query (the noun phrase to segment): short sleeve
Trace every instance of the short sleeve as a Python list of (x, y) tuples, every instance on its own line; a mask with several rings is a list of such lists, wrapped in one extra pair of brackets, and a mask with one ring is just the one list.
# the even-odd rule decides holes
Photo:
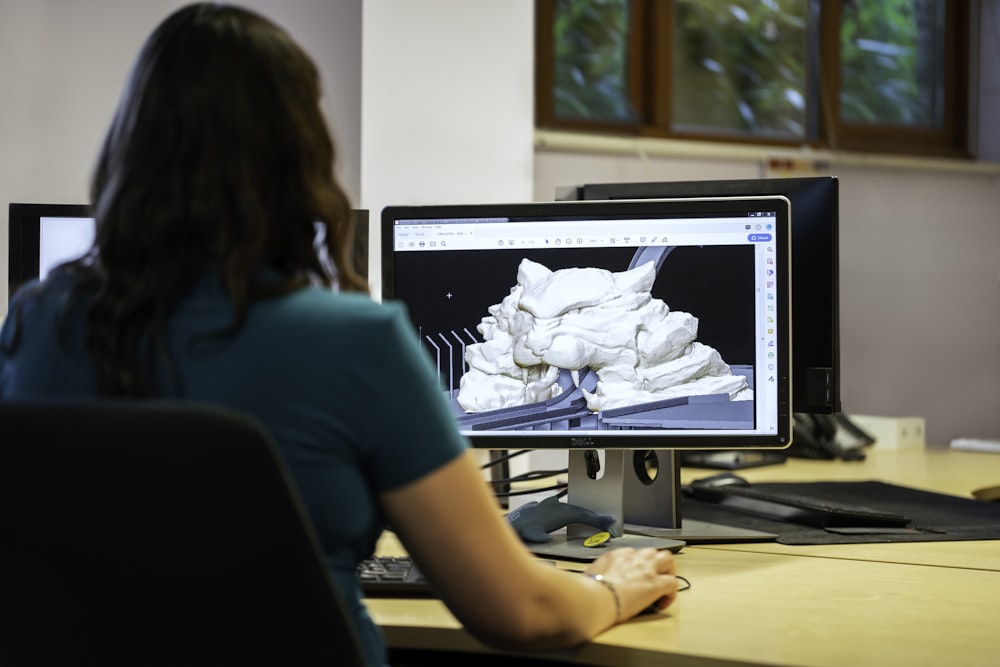
[(438, 376), (426, 352), (422, 348), (402, 304), (384, 304), (386, 319), (377, 343), (378, 369), (369, 376), (372, 385), (370, 395), (374, 397), (373, 414), (365, 428), (367, 457), (370, 461), (372, 478), (380, 491), (389, 490), (412, 482), (454, 459), (468, 447), (467, 441), (459, 432), (455, 415)]

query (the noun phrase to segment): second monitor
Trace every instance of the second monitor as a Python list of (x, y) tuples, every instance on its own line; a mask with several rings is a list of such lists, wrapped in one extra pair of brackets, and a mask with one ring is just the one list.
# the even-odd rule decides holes
[(806, 176), (807, 177), (687, 181), (597, 183), (574, 186), (558, 194), (560, 199), (604, 200), (691, 197), (707, 197), (786, 196), (791, 203), (792, 253), (791, 277), (793, 284), (792, 306), (793, 316), (792, 388), (794, 412), (818, 415), (841, 412), (839, 333), (839, 181), (834, 176)]

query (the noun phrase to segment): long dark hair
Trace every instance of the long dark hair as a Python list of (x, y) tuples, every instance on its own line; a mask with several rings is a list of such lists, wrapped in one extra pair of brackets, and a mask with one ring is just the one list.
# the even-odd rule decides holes
[[(235, 319), (222, 335), (239, 331), (252, 301), (294, 291), (312, 282), (358, 292), (368, 288), (349, 260), (354, 225), (348, 198), (334, 179), (334, 145), (319, 107), (320, 89), (317, 69), (306, 53), (278, 26), (254, 12), (216, 3), (198, 3), (181, 8), (157, 26), (140, 51), (101, 150), (92, 181), (91, 198), (97, 230), (93, 249), (72, 269), (82, 273), (81, 288), (96, 292), (88, 317), (87, 345), (98, 365), (98, 392), (103, 395), (146, 396), (154, 360), (163, 350), (163, 328), (173, 306), (207, 269), (216, 270), (234, 305)], [(264, 285), (255, 280), (263, 266), (278, 270), (282, 280)], [(316, 246), (318, 222), (322, 227), (323, 249)]]

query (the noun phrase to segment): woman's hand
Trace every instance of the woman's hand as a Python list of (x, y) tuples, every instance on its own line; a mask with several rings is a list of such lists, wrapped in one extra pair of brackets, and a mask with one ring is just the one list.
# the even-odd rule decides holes
[(630, 547), (613, 548), (586, 567), (585, 573), (592, 576), (600, 575), (617, 596), (620, 609), (619, 622), (629, 619), (653, 605), (656, 610), (666, 609), (675, 599), (678, 589), (678, 580), (675, 576), (675, 562), (673, 554), (668, 550), (659, 550), (652, 548), (635, 549)]
[(587, 568), (587, 573), (606, 577), (605, 586), (575, 572), (550, 567), (530, 552), (503, 517), (471, 451), (414, 482), (381, 495), (383, 507), (403, 545), (461, 623), (478, 639), (498, 649), (524, 651), (553, 651), (579, 645), (614, 625), (634, 616), (655, 603), (664, 608), (672, 602), (678, 588), (671, 552), (628, 548), (610, 549)]

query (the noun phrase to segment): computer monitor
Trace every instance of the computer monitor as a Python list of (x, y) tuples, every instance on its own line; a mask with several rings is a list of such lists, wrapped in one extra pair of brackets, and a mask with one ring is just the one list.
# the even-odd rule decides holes
[(841, 412), (839, 333), (839, 179), (831, 175), (791, 178), (586, 184), (560, 190), (556, 198), (587, 200), (781, 195), (791, 202), (792, 228), (792, 252), (791, 279), (793, 284), (792, 305), (792, 403), (794, 412), (823, 415)]
[[(81, 204), (9, 203), (8, 299), (12, 297), (19, 286), (34, 278), (44, 278), (50, 270), (59, 264), (78, 258), (89, 249), (94, 239), (95, 227), (89, 206)], [(369, 249), (368, 210), (355, 208), (355, 233), (353, 251), (355, 270), (367, 278)]]
[[(656, 535), (700, 540), (679, 517), (679, 485), (673, 453), (682, 448), (780, 448), (788, 445), (791, 432), (789, 385), (789, 202), (783, 197), (600, 201), (386, 207), (381, 218), (383, 298), (405, 302), (412, 323), (441, 376), (442, 388), (460, 427), (475, 447), (494, 449), (569, 449), (569, 502), (616, 517), (619, 536), (650, 536), (650, 530), (627, 532), (628, 523), (661, 529)], [(592, 468), (594, 450), (605, 450), (603, 478)], [(575, 548), (578, 537), (568, 532), (565, 543), (545, 545), (544, 549)], [(648, 468), (649, 452), (657, 452), (654, 474)]]
[(12, 297), (19, 286), (34, 278), (44, 278), (50, 270), (59, 264), (79, 257), (89, 249), (94, 237), (94, 222), (88, 206), (78, 204), (38, 204), (10, 203), (9, 208), (8, 237), (8, 298)]

